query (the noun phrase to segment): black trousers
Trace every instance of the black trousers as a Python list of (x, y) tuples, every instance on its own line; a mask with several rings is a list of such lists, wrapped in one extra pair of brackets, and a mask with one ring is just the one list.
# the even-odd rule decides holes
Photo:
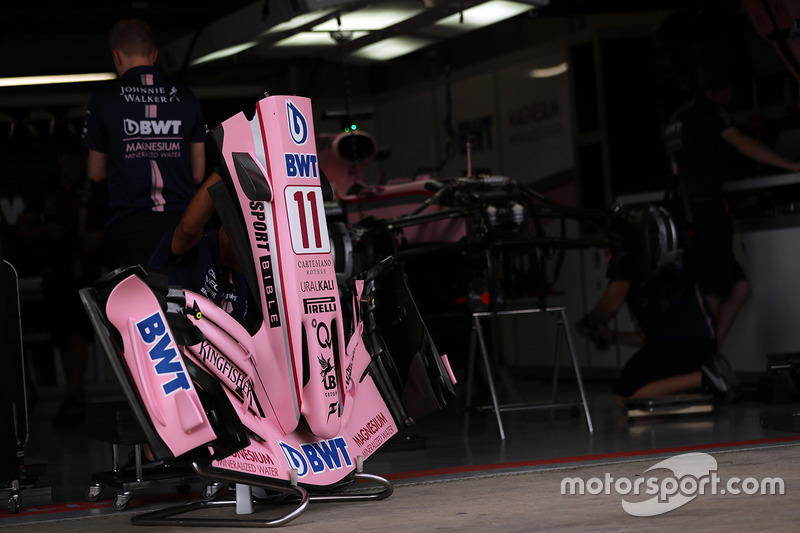
[(634, 394), (638, 389), (647, 384), (666, 378), (689, 373), (699, 369), (704, 360), (717, 351), (716, 341), (712, 339), (690, 339), (677, 341), (655, 340), (649, 341), (627, 361), (617, 381), (613, 387), (613, 393), (626, 398)]

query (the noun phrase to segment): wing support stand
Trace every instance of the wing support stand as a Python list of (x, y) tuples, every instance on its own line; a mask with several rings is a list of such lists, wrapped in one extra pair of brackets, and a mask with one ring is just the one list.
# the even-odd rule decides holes
[(379, 487), (368, 491), (334, 494), (309, 495), (307, 490), (297, 484), (296, 472), (292, 476), (292, 481), (289, 485), (268, 482), (261, 478), (244, 474), (210, 468), (193, 462), (191, 467), (200, 475), (211, 480), (215, 485), (219, 483), (233, 483), (237, 485), (237, 496), (241, 491), (251, 495), (251, 490), (239, 490), (244, 488), (259, 487), (267, 491), (278, 492), (292, 499), (288, 500), (284, 499), (280, 503), (294, 503), (296, 507), (281, 516), (272, 519), (238, 518), (228, 515), (216, 517), (193, 517), (179, 516), (194, 511), (218, 507), (236, 507), (237, 513), (242, 507), (242, 503), (236, 500), (204, 500), (190, 502), (134, 516), (131, 521), (132, 525), (186, 527), (257, 527), (270, 528), (283, 526), (295, 519), (303, 513), (310, 502), (335, 502), (379, 500), (387, 498), (393, 493), (393, 484), (383, 477), (362, 472), (363, 460), (359, 455), (356, 471), (352, 474), (356, 482), (360, 481), (376, 483)]

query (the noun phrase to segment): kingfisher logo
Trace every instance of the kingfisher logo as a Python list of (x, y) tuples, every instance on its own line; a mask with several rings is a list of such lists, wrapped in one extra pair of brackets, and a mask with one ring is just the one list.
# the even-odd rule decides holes
[(302, 478), (310, 473), (319, 474), (329, 470), (338, 470), (344, 466), (351, 467), (353, 464), (347, 449), (347, 444), (344, 438), (340, 436), (332, 439), (309, 443), (301, 444), (299, 450), (291, 445), (278, 441), (291, 469), (296, 469), (298, 478)]
[(153, 346), (148, 349), (148, 354), (157, 375), (162, 376), (168, 379), (161, 387), (167, 396), (180, 389), (192, 389), (185, 369), (175, 345), (165, 324), (161, 313), (157, 312), (150, 316), (140, 321), (135, 324), (141, 340), (148, 346)]
[(134, 136), (141, 135), (145, 136), (154, 135), (179, 135), (182, 120), (143, 120), (137, 121), (129, 119), (123, 119), (125, 136)]
[(305, 144), (308, 138), (308, 126), (305, 118), (298, 108), (290, 101), (287, 100), (286, 104), (287, 108), (288, 127), (291, 138), (296, 145), (301, 145)]

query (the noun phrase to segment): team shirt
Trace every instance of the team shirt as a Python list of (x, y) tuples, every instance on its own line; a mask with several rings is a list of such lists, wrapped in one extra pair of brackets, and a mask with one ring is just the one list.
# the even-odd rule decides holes
[(154, 66), (141, 66), (129, 69), (122, 77), (96, 90), (91, 96), (82, 136), (82, 144), (89, 149), (106, 154), (108, 159), (107, 175), (109, 192), (109, 225), (121, 218), (144, 210), (159, 211), (183, 211), (195, 193), (192, 175), (190, 143), (205, 142), (205, 131), (201, 108), (194, 94), (188, 89), (165, 80)]
[(643, 282), (637, 274), (635, 265), (630, 255), (615, 254), (608, 265), (607, 278), (611, 281), (626, 281), (631, 283), (626, 302), (637, 331), (648, 341), (676, 341), (685, 340), (716, 339), (716, 321), (705, 299), (697, 287), (679, 267), (666, 267)]
[(665, 146), (672, 160), (674, 173), (683, 177), (687, 196), (692, 197), (711, 197), (720, 195), (724, 181), (733, 175), (733, 148), (721, 136), (722, 131), (734, 125), (722, 107), (699, 95), (675, 112), (665, 130)]

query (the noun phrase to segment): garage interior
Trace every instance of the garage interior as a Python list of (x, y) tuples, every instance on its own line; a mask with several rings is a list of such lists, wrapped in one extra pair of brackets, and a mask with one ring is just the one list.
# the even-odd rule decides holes
[[(151, 24), (159, 43), (159, 67), (165, 76), (194, 90), (210, 129), (239, 112), (250, 115), (264, 95), (297, 95), (311, 98), (317, 139), (356, 129), (375, 138), (375, 151), (357, 166), (353, 180), (376, 186), (481, 174), (507, 177), (549, 200), (539, 217), (550, 242), (535, 249), (542, 261), (541, 279), (512, 286), (541, 298), (544, 282), (547, 305), (560, 312), (495, 317), (487, 343), (488, 380), (470, 312), (451, 312), (452, 295), (440, 280), (462, 281), (463, 256), (432, 249), (405, 251), (411, 289), (439, 351), (447, 354), (457, 379), (457, 398), (442, 411), (401, 432), (365, 462), (365, 471), (393, 482), (395, 494), (381, 502), (314, 504), (287, 527), (341, 531), (352, 529), (456, 530), (629, 530), (693, 527), (734, 530), (788, 526), (795, 522), (792, 464), (798, 442), (800, 328), (796, 328), (800, 229), (800, 177), (742, 159), (724, 190), (735, 222), (735, 251), (754, 289), (723, 349), (745, 388), (738, 402), (629, 413), (615, 406), (610, 389), (633, 348), (597, 346), (575, 333), (573, 324), (589, 311), (606, 285), (603, 232), (582, 215), (604, 213), (613, 204), (644, 205), (661, 199), (670, 170), (661, 135), (672, 110), (695, 89), (696, 78), (717, 69), (736, 68), (741, 92), (730, 114), (736, 125), (790, 159), (800, 158), (800, 86), (769, 40), (760, 35), (740, 2), (664, 0), (650, 2), (571, 0), (458, 1), (267, 1), (61, 2), (34, 0), (10, 7), (0, 45), (0, 215), (3, 259), (10, 264), (19, 299), (20, 345), (3, 351), (2, 358), (22, 356), (28, 425), (14, 436), (24, 450), (25, 476), (20, 508), (0, 508), (0, 526), (35, 530), (100, 531), (129, 528), (136, 515), (202, 498), (209, 487), (198, 477), (144, 484), (121, 504), (123, 488), (104, 485), (100, 493), (94, 476), (120, 465), (134, 466), (137, 446), (100, 441), (82, 424), (63, 427), (54, 420), (66, 387), (62, 361), (44, 326), (59, 315), (42, 298), (40, 269), (47, 252), (25, 244), (15, 227), (27, 198), (55, 167), (55, 131), (79, 135), (90, 93), (104, 81), (33, 84), (29, 77), (112, 72), (107, 42), (108, 29), (118, 18), (137, 17)], [(615, 492), (563, 495), (563, 478), (640, 477), (660, 461), (683, 454), (709, 454), (724, 478), (783, 477), (785, 495), (699, 495), (697, 500), (656, 518), (631, 517)], [(117, 380), (101, 349), (91, 345), (86, 382), (89, 403), (121, 401)], [(281, 512), (282, 504), (268, 504), (248, 516), (256, 521)], [(234, 522), (241, 514), (210, 508), (199, 513)], [(506, 9), (495, 21), (487, 11), (471, 11), (495, 3)], [(615, 319), (619, 330), (633, 327), (625, 312)], [(20, 493), (0, 479), (0, 497)], [(384, 52), (392, 40), (409, 48)], [(356, 18), (390, 14), (384, 22)], [(175, 523), (177, 531), (197, 524)]]

